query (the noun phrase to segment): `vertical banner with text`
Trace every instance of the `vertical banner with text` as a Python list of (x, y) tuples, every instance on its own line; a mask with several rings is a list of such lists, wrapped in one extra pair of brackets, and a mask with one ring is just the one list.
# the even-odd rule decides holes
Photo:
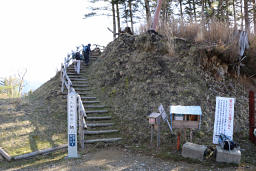
[(220, 97), (216, 97), (215, 119), (214, 124), (213, 145), (214, 144), (218, 144), (218, 140), (219, 136), (221, 133), (229, 137), (233, 140), (233, 128), (234, 112), (234, 108), (235, 98)]
[(71, 158), (76, 158), (78, 157), (77, 146), (77, 95), (74, 91), (69, 93), (68, 94), (68, 102), (67, 100), (68, 106), (68, 157)]

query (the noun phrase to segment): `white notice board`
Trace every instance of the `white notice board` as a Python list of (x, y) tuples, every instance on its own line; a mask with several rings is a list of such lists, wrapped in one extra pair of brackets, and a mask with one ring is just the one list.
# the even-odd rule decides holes
[(233, 141), (233, 128), (234, 112), (234, 108), (235, 98), (220, 97), (216, 97), (215, 119), (214, 124), (213, 145), (214, 144), (218, 144), (218, 139), (220, 134), (222, 133), (230, 137)]

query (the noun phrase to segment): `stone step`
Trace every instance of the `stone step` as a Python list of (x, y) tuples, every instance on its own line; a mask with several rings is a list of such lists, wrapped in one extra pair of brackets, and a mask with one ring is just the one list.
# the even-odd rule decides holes
[(88, 108), (103, 108), (107, 106), (103, 105), (86, 105), (83, 107)]
[(97, 139), (85, 140), (85, 143), (88, 144), (102, 142), (106, 143), (111, 142), (115, 142), (120, 140), (123, 138), (105, 138), (103, 139)]
[(105, 127), (112, 126), (115, 124), (113, 123), (87, 123), (87, 127), (93, 128), (96, 127)]
[(113, 117), (109, 116), (104, 116), (100, 117), (87, 117), (86, 121), (87, 119), (88, 121), (91, 120), (109, 120)]
[(90, 131), (86, 130), (84, 133), (86, 134), (84, 135), (95, 135), (104, 134), (115, 133), (119, 131), (117, 130), (104, 130), (94, 131)]
[(83, 104), (87, 104), (100, 103), (100, 101), (83, 101)]
[(93, 110), (91, 111), (86, 111), (86, 114), (97, 113), (107, 113), (109, 111), (107, 110)]
[(96, 99), (96, 97), (86, 97), (84, 96), (80, 98), (83, 100), (84, 99)]

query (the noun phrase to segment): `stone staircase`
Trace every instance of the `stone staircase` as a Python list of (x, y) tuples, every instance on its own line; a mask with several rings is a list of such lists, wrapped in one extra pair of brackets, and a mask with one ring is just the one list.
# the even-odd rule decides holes
[(117, 127), (113, 121), (111, 114), (108, 109), (111, 107), (105, 105), (94, 96), (92, 92), (92, 88), (89, 83), (89, 80), (86, 78), (84, 78), (85, 72), (88, 66), (85, 66), (81, 60), (80, 73), (81, 74), (76, 74), (75, 70), (73, 65), (70, 65), (67, 71), (67, 73), (70, 79), (75, 90), (80, 96), (84, 105), (85, 110), (87, 115), (86, 124), (87, 122), (87, 129), (84, 131), (85, 135), (85, 144), (88, 144), (102, 142), (107, 143), (111, 142), (115, 142), (121, 140)]

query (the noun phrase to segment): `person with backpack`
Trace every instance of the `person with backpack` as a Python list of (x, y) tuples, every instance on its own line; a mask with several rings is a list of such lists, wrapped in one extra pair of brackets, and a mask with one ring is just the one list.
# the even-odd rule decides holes
[(78, 46), (77, 49), (75, 53), (75, 59), (78, 60), (82, 60), (79, 48)]
[(85, 64), (88, 65), (89, 63), (89, 55), (91, 51), (90, 46), (92, 45), (90, 43), (86, 46), (83, 45), (83, 51), (82, 51), (84, 58)]

